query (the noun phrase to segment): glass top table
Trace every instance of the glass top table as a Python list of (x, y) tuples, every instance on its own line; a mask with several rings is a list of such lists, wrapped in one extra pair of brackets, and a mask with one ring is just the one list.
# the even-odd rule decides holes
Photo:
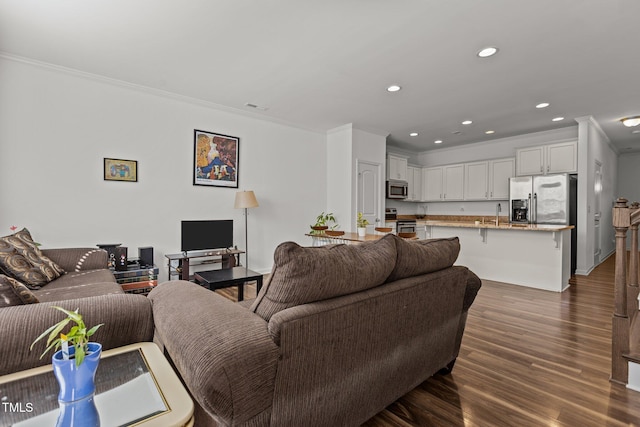
[[(102, 427), (115, 426), (187, 426), (193, 423), (193, 402), (169, 364), (155, 344), (151, 343), (139, 343), (119, 348), (103, 351), (95, 380), (96, 388), (95, 401)], [(55, 426), (59, 411), (57, 397), (60, 388), (53, 374), (51, 364), (0, 377), (0, 427)]]

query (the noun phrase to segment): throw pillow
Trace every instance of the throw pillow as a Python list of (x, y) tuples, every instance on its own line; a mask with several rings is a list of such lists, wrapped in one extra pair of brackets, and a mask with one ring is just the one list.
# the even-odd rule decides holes
[(456, 237), (451, 238), (420, 240), (407, 240), (394, 236), (396, 240), (397, 254), (397, 261), (395, 267), (387, 280), (389, 282), (428, 273), (437, 271), (452, 266), (459, 254), (460, 248), (459, 239)]
[(39, 302), (37, 298), (25, 285), (14, 279), (0, 274), (0, 307), (4, 307), (27, 304), (35, 303)]
[(54, 262), (43, 254), (33, 240), (28, 230), (24, 229), (11, 235), (0, 238), (0, 268), (7, 274), (17, 279), (33, 289), (37, 289), (62, 275), (65, 271)]
[(376, 241), (353, 245), (340, 244), (317, 247), (302, 247), (293, 242), (282, 243), (276, 249), (274, 255), (274, 268), (268, 282), (263, 288), (250, 309), (268, 321), (273, 314), (290, 307), (307, 303), (324, 300), (361, 291), (383, 284), (393, 269), (396, 258), (396, 245), (391, 234)]

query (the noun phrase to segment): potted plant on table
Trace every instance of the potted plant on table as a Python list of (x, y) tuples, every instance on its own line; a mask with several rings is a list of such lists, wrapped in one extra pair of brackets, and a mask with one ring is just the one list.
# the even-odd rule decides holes
[[(102, 347), (100, 343), (89, 342), (89, 338), (104, 324), (99, 324), (87, 330), (81, 314), (78, 313), (78, 309), (71, 311), (54, 305), (53, 308), (65, 313), (67, 317), (49, 328), (34, 340), (30, 347), (31, 351), (36, 343), (47, 336), (46, 348), (40, 357), (41, 359), (49, 350), (54, 349), (52, 360), (54, 374), (60, 386), (60, 391), (58, 397), (60, 412), (57, 423), (58, 426), (71, 426), (75, 425), (90, 426), (99, 426), (100, 422), (94, 400), (95, 386), (94, 380), (101, 354)], [(61, 333), (70, 322), (76, 323), (66, 334)]]
[(323, 212), (317, 216), (315, 224), (310, 226), (312, 230), (310, 234), (319, 234), (326, 230), (330, 228), (328, 224), (332, 221), (334, 224), (331, 228), (332, 230), (338, 226), (335, 223), (335, 216), (334, 218), (333, 213), (327, 213)]
[(357, 224), (358, 236), (363, 237), (366, 235), (366, 226), (370, 224), (369, 223), (367, 219), (363, 217), (363, 216), (362, 212), (358, 212), (357, 219)]

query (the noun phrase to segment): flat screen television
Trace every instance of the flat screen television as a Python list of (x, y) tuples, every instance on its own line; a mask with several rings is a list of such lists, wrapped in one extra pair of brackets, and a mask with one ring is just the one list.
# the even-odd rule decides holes
[(229, 248), (233, 247), (233, 220), (186, 220), (181, 222), (181, 252), (211, 249), (216, 249)]

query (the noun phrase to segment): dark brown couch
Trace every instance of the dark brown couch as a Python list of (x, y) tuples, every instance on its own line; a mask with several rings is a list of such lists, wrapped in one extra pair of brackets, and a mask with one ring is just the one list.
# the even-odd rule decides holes
[(91, 340), (101, 342), (104, 350), (144, 341), (151, 341), (153, 337), (153, 320), (150, 303), (145, 296), (125, 294), (111, 272), (107, 268), (107, 253), (103, 250), (92, 248), (69, 248), (67, 249), (42, 249), (43, 253), (66, 271), (64, 275), (33, 292), (41, 303), (0, 308), (0, 375), (11, 373), (51, 363), (51, 355), (39, 358), (45, 347), (44, 342), (40, 342), (33, 351), (29, 351), (30, 344), (41, 333), (64, 317), (60, 312), (50, 307), (56, 305), (72, 310), (78, 308), (88, 326), (104, 323)]
[(452, 266), (459, 252), (458, 238), (411, 242), (389, 235), (373, 243), (304, 248), (292, 242), (282, 243), (274, 253), (274, 268), (269, 280), (250, 307), (245, 303), (235, 303), (193, 283), (177, 281), (163, 283), (149, 294), (155, 318), (156, 342), (163, 347), (196, 402), (196, 425), (270, 426), (358, 426), (441, 369), (451, 369), (458, 354), (468, 311), (481, 285), (477, 276), (464, 267)]

